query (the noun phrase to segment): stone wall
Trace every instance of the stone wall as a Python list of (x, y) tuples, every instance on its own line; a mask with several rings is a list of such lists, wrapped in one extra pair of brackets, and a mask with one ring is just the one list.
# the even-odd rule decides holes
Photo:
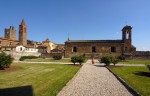
[(132, 56), (133, 55), (129, 56), (126, 56), (126, 59), (129, 60), (134, 60), (132, 59), (137, 60), (150, 60), (150, 51), (136, 51), (134, 55)]
[(17, 60), (22, 56), (41, 56), (41, 53), (37, 53), (29, 52), (22, 52), (8, 51), (3, 51), (7, 54), (11, 54), (10, 55)]
[[(115, 55), (120, 55), (122, 54), (122, 50), (123, 44), (119, 42), (113, 42), (115, 43), (111, 42), (110, 43), (108, 42), (103, 42), (105, 43), (97, 42), (66, 42), (65, 45), (65, 58), (69, 58), (73, 56), (74, 56), (78, 55), (76, 56), (90, 54), (92, 55), (93, 54), (92, 49), (93, 46), (95, 46), (96, 52), (93, 53), (96, 54), (100, 54), (100, 56), (110, 55), (114, 56)], [(115, 47), (116, 48), (116, 52), (111, 52), (111, 47)], [(77, 48), (77, 52), (73, 52), (73, 47), (76, 47)]]

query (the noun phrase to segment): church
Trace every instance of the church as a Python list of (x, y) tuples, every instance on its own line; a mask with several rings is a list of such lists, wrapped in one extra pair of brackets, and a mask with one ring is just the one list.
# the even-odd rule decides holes
[(119, 55), (131, 56), (135, 54), (136, 50), (136, 49), (132, 44), (132, 27), (128, 25), (127, 25), (123, 27), (122, 32), (122, 40), (70, 40), (68, 39), (65, 43), (65, 58), (69, 58), (73, 56), (76, 56), (83, 55), (88, 58), (91, 58), (93, 56), (96, 58), (101, 58), (103, 56), (121, 56)]

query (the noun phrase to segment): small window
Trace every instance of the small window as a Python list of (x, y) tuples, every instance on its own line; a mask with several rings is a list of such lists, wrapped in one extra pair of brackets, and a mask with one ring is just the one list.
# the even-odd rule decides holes
[(9, 45), (12, 45), (12, 43), (11, 41)]
[(22, 51), (22, 47), (20, 47), (20, 51)]
[(111, 52), (116, 52), (116, 47), (111, 47)]
[(77, 47), (73, 47), (73, 52), (77, 52)]
[(92, 52), (96, 52), (96, 47), (94, 45), (92, 48)]

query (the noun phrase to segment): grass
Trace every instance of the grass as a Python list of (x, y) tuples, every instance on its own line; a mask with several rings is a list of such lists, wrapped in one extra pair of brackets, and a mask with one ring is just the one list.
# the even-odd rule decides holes
[[(26, 86), (30, 86), (33, 90), (33, 92), (34, 96), (56, 96), (56, 95), (66, 84), (76, 73), (79, 70), (80, 66), (65, 65), (49, 64), (12, 64), (12, 66), (18, 68), (15, 70), (5, 71), (1, 71), (0, 69), (0, 89), (9, 88), (17, 87)], [(17, 90), (13, 91), (15, 95), (12, 96), (23, 96), (22, 95), (18, 95), (17, 88), (15, 89)], [(24, 96), (30, 96), (29, 94), (27, 95), (23, 95)], [(1, 94), (0, 94), (0, 95), (4, 96)], [(25, 92), (25, 89), (24, 90)]]
[(133, 66), (135, 67), (131, 66), (133, 67), (129, 66), (131, 67), (128, 66), (124, 66), (126, 67), (117, 67), (112, 69), (112, 71), (123, 79), (124, 79), (126, 83), (127, 83), (131, 86), (138, 92), (143, 96), (150, 96), (150, 73), (147, 67), (141, 67), (135, 66), (137, 67)]
[(55, 60), (51, 58), (52, 59), (43, 58), (40, 58), (36, 59), (27, 59), (23, 61), (37, 62), (56, 62), (69, 63), (71, 62), (70, 58), (58, 60)]
[(118, 63), (120, 64), (150, 64), (150, 60), (128, 60), (126, 61), (122, 61)]

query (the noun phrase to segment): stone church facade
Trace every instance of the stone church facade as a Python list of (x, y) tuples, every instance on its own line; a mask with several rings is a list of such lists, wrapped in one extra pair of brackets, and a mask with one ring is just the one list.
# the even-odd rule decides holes
[(132, 44), (132, 27), (127, 25), (124, 28), (123, 26), (122, 33), (122, 40), (67, 40), (65, 43), (65, 58), (69, 58), (73, 56), (77, 56), (82, 55), (86, 56), (87, 58), (91, 58), (93, 56), (96, 58), (102, 58), (100, 57), (109, 55), (113, 56), (117, 56), (122, 55), (130, 56), (135, 54), (136, 50), (136, 49)]

